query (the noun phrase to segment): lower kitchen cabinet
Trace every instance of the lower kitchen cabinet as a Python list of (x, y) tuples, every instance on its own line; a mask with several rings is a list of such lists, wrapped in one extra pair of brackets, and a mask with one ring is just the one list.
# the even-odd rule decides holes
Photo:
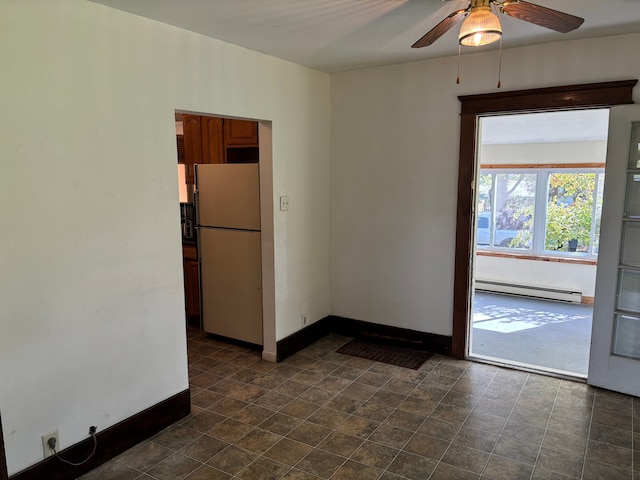
[(199, 269), (195, 247), (189, 246), (183, 247), (183, 258), (185, 301), (187, 322), (191, 325), (200, 327), (200, 300)]

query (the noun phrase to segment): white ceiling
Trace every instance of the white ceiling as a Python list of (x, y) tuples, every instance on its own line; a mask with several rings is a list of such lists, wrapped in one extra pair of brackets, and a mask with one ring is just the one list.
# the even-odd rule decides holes
[[(468, 0), (443, 1), (439, 0), (92, 0), (92, 1), (146, 17), (329, 73), (401, 63), (457, 54), (457, 37), (459, 26), (455, 26), (433, 45), (420, 49), (409, 48), (412, 44), (450, 13), (468, 5)], [(574, 32), (562, 34), (519, 20), (500, 15), (503, 27), (504, 48), (563, 40), (640, 32), (640, 0), (534, 0), (537, 4), (585, 18), (584, 24)], [(495, 44), (484, 48), (497, 49)]]

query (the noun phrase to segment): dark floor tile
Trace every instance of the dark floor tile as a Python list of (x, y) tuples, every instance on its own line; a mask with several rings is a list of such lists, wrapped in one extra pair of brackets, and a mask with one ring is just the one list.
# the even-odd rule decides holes
[(239, 447), (254, 452), (258, 454), (262, 454), (283, 438), (281, 436), (261, 429), (256, 429), (251, 431), (233, 444)]
[[(633, 444), (633, 435), (631, 431), (614, 428), (594, 423), (591, 427), (589, 434), (589, 439), (604, 443), (606, 443), (626, 448), (632, 448)], [(636, 447), (640, 449), (640, 446)]]
[(464, 426), (466, 427), (462, 427), (452, 442), (456, 444), (488, 452), (491, 452), (497, 441), (498, 435), (488, 433)]
[(467, 393), (451, 390), (453, 391), (449, 391), (441, 401), (444, 404), (453, 405), (459, 407), (470, 409), (473, 409), (474, 407), (481, 398), (481, 395), (477, 393)]
[(462, 425), (466, 420), (471, 411), (470, 409), (462, 408), (454, 406), (442, 404), (437, 406), (429, 417), (452, 424), (457, 425)]
[(118, 461), (138, 470), (144, 472), (157, 464), (164, 459), (173, 454), (173, 451), (153, 442), (143, 442), (125, 452), (117, 458)]
[(263, 480), (278, 480), (291, 468), (263, 457), (260, 457), (236, 475), (237, 477), (246, 480), (254, 480), (258, 479)]
[(134, 480), (140, 475), (140, 471), (119, 462), (112, 461), (82, 477), (82, 480)]
[(313, 403), (317, 405), (324, 405), (336, 396), (335, 392), (333, 392), (316, 387), (311, 387), (304, 392), (298, 396), (298, 399), (307, 401)]
[(381, 424), (376, 431), (369, 436), (369, 440), (378, 443), (394, 448), (399, 449), (403, 448), (409, 439), (413, 436), (413, 432), (394, 427), (386, 424)]
[(202, 433), (179, 424), (175, 424), (160, 432), (159, 434), (152, 438), (153, 442), (170, 449), (176, 451), (180, 449), (202, 436)]
[(630, 449), (591, 440), (588, 443), (586, 459), (592, 461), (622, 467), (632, 467), (633, 451)]
[(319, 477), (310, 474), (294, 468), (284, 475), (281, 480), (318, 480)]
[(493, 480), (529, 480), (533, 470), (533, 466), (521, 463), (502, 457), (495, 455), (491, 455), (482, 476), (487, 477)]
[(500, 434), (507, 421), (505, 418), (498, 416), (476, 411), (472, 411), (469, 415), (464, 425), (472, 428), (494, 434)]
[(307, 418), (321, 407), (309, 402), (301, 400), (296, 399), (291, 402), (281, 409), (280, 412), (303, 420)]
[(298, 426), (303, 421), (298, 418), (279, 413), (276, 413), (257, 426), (260, 428), (279, 435), (285, 436)]
[(381, 389), (374, 394), (370, 399), (370, 401), (383, 404), (394, 408), (401, 404), (405, 400), (406, 396), (400, 393), (387, 390)]
[[(360, 376), (357, 380), (358, 383), (362, 383), (368, 385), (380, 388), (387, 383), (392, 380), (391, 376), (378, 374), (373, 372), (369, 372), (367, 371)], [(399, 380), (393, 379), (395, 381)]]
[(201, 463), (185, 456), (180, 454), (175, 454), (163, 460), (163, 461), (148, 471), (148, 474), (159, 480), (176, 480), (183, 479), (202, 465)]
[(323, 407), (318, 410), (307, 419), (307, 421), (324, 426), (328, 428), (334, 429), (336, 428), (348, 419), (349, 415), (348, 413), (326, 407)]
[(536, 465), (550, 471), (562, 474), (572, 478), (580, 478), (583, 466), (584, 458), (555, 450), (548, 449), (543, 447), (540, 451)]
[(280, 410), (290, 403), (294, 398), (284, 394), (278, 392), (270, 391), (255, 401), (254, 404), (271, 410), (276, 411)]
[(258, 425), (263, 422), (270, 417), (275, 413), (274, 411), (266, 408), (251, 404), (243, 409), (238, 411), (232, 415), (232, 418), (241, 422), (252, 425)]
[(207, 465), (202, 465), (202, 466), (189, 475), (185, 480), (229, 480), (233, 477), (219, 470), (214, 468)]
[(533, 465), (535, 464), (540, 447), (540, 445), (524, 442), (513, 438), (501, 436), (498, 440), (493, 451), (494, 454), (522, 463)]
[(303, 384), (308, 386), (312, 386), (324, 379), (326, 375), (324, 374), (307, 370), (304, 370), (293, 377), (292, 376), (292, 380)]
[(252, 426), (243, 423), (232, 419), (228, 419), (220, 423), (207, 432), (207, 435), (213, 436), (226, 442), (232, 443), (245, 435), (252, 430)]
[(411, 393), (412, 396), (435, 402), (439, 402), (447, 394), (448, 390), (441, 388), (433, 386), (425, 385), (418, 385)]
[(344, 365), (332, 372), (332, 376), (334, 376), (348, 380), (352, 381), (356, 380), (356, 379), (365, 372), (363, 370)]
[(352, 383), (352, 381), (331, 375), (322, 380), (315, 385), (315, 387), (334, 392), (336, 393), (341, 391), (345, 388)]
[(192, 395), (191, 400), (192, 405), (195, 405), (203, 408), (207, 408), (226, 397), (218, 393), (207, 390), (203, 390), (196, 394)]
[(594, 409), (592, 418), (592, 422), (595, 423), (611, 427), (626, 430), (632, 430), (632, 416), (619, 413), (610, 410), (602, 409)]
[(206, 410), (205, 410), (197, 414), (187, 418), (182, 424), (184, 426), (203, 433), (210, 430), (219, 423), (225, 420), (227, 418), (222, 415)]
[(587, 459), (585, 463), (584, 470), (583, 480), (631, 480), (633, 473), (629, 467), (618, 466), (614, 465), (608, 465)]
[(227, 447), (228, 444), (218, 439), (207, 435), (204, 435), (179, 451), (179, 453), (198, 461), (204, 463)]
[(449, 446), (449, 442), (444, 440), (440, 440), (436, 438), (427, 436), (422, 434), (416, 433), (405, 446), (403, 450), (419, 455), (439, 461)]
[(605, 409), (617, 412), (618, 413), (628, 415), (632, 415), (633, 402), (632, 397), (624, 394), (603, 390), (597, 390), (595, 397), (594, 404), (594, 409)]
[(427, 418), (417, 430), (420, 433), (443, 440), (452, 441), (460, 427), (455, 425), (432, 418)]
[(327, 407), (351, 414), (357, 410), (361, 405), (365, 403), (363, 400), (347, 396), (341, 393), (325, 404), (326, 408)]
[(572, 480), (572, 477), (565, 476), (559, 473), (549, 471), (539, 466), (535, 466), (531, 480)]
[(207, 464), (232, 475), (233, 475), (239, 472), (256, 459), (258, 455), (252, 452), (231, 445), (208, 461)]
[(509, 420), (502, 431), (501, 435), (511, 438), (539, 445), (542, 443), (545, 432), (545, 428), (522, 423), (511, 420)]
[(380, 403), (376, 403), (372, 401), (368, 401), (357, 409), (354, 413), (354, 415), (366, 418), (372, 420), (380, 422), (384, 421), (394, 410), (394, 408)]
[(351, 416), (338, 426), (337, 430), (343, 433), (362, 438), (366, 438), (374, 432), (379, 427), (380, 423), (378, 422), (363, 418), (361, 417)]
[(391, 426), (414, 432), (420, 427), (427, 417), (399, 410), (396, 410), (384, 420), (384, 423)]
[(554, 411), (550, 418), (547, 428), (554, 431), (586, 438), (589, 432), (590, 424), (590, 418), (580, 419), (559, 415)]
[(365, 385), (364, 383), (354, 382), (346, 388), (340, 393), (343, 395), (347, 395), (350, 397), (356, 398), (365, 402), (370, 398), (379, 390), (378, 387), (374, 387), (370, 385)]
[(459, 445), (451, 445), (442, 459), (442, 462), (469, 471), (480, 474), (484, 469), (489, 458), (490, 454), (482, 451)]
[(322, 426), (308, 422), (303, 422), (286, 436), (291, 439), (304, 443), (308, 445), (315, 446), (323, 440), (332, 430)]
[(335, 431), (329, 434), (318, 446), (318, 448), (337, 454), (348, 457), (363, 443), (363, 439), (350, 435)]
[(478, 474), (471, 472), (452, 466), (442, 463), (440, 463), (432, 474), (429, 480), (476, 480), (480, 477)]
[(230, 416), (236, 412), (246, 407), (249, 403), (230, 397), (226, 397), (211, 407), (210, 410), (221, 415)]
[(331, 480), (377, 480), (383, 472), (383, 471), (370, 466), (357, 463), (351, 460), (349, 460), (337, 470), (335, 474), (331, 478)]
[(547, 430), (543, 442), (543, 447), (568, 453), (582, 457), (585, 455), (585, 451), (587, 440), (585, 436), (578, 436), (550, 430)]
[(515, 399), (511, 400), (507, 399), (496, 400), (492, 400), (484, 398), (480, 398), (482, 399), (474, 406), (473, 411), (480, 413), (484, 413), (501, 417), (507, 419), (509, 416), (515, 404)]
[(287, 380), (279, 386), (274, 389), (274, 391), (290, 396), (294, 397), (298, 396), (310, 388), (310, 385), (309, 385), (292, 380)]
[(412, 413), (423, 417), (427, 417), (435, 408), (437, 404), (436, 402), (427, 400), (412, 396), (408, 396), (397, 408), (400, 410)]
[(414, 480), (422, 480), (429, 478), (430, 474), (434, 471), (437, 464), (435, 460), (429, 459), (406, 452), (401, 451), (391, 464), (387, 469), (388, 472), (395, 474)]
[(399, 452), (399, 450), (369, 441), (366, 441), (352, 454), (351, 459), (362, 464), (368, 465), (380, 469), (385, 469), (396, 456)]
[(322, 478), (329, 478), (346, 460), (346, 459), (337, 455), (318, 449), (314, 449), (296, 465), (296, 468), (307, 472)]
[(305, 456), (312, 450), (311, 446), (299, 442), (284, 438), (268, 450), (264, 455), (265, 456), (280, 463), (293, 466), (301, 459)]

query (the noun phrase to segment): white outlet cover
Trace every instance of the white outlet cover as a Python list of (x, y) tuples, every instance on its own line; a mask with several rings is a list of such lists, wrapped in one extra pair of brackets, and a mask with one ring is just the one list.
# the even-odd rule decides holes
[(280, 211), (287, 211), (289, 208), (289, 197), (287, 196), (281, 196), (280, 199)]
[(56, 451), (60, 451), (59, 434), (57, 429), (53, 431), (46, 434), (42, 435), (42, 440), (44, 457), (46, 458), (54, 455), (54, 453), (49, 447), (48, 442), (51, 437), (56, 438)]

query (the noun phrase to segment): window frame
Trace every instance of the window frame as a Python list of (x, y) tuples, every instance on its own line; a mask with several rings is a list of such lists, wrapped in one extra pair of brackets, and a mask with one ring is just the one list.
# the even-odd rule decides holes
[[(533, 258), (555, 258), (560, 259), (597, 261), (598, 252), (593, 250), (597, 243), (596, 233), (598, 206), (598, 195), (602, 194), (601, 189), (604, 183), (599, 179), (605, 175), (605, 165), (588, 165), (576, 164), (554, 165), (524, 165), (511, 164), (507, 165), (479, 165), (477, 178), (489, 174), (493, 175), (492, 182), (492, 189), (494, 197), (491, 201), (492, 206), (489, 237), (489, 245), (481, 245), (477, 244), (479, 211), (477, 212), (475, 222), (475, 247), (478, 252), (485, 255), (497, 254), (522, 255)], [(546, 237), (547, 211), (550, 175), (560, 173), (595, 174), (595, 184), (593, 194), (589, 248), (588, 252), (574, 252), (546, 250)], [(495, 234), (495, 189), (496, 176), (500, 174), (532, 174), (536, 174), (536, 182), (534, 202), (534, 218), (531, 248), (513, 248), (493, 245)]]

